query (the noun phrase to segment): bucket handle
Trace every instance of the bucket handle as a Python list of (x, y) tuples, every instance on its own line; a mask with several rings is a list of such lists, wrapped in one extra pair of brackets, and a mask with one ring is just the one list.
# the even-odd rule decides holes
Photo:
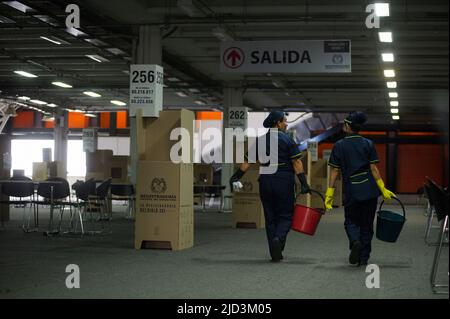
[[(406, 211), (402, 202), (396, 197), (392, 197), (392, 199), (396, 199), (394, 200), (398, 201), (402, 208), (403, 212), (403, 217), (405, 221), (406, 219)], [(379, 210), (381, 210), (382, 207), (385, 201), (384, 198), (380, 204)]]
[[(324, 206), (324, 212), (321, 214), (324, 214), (326, 210), (325, 201), (324, 197), (323, 196), (320, 192), (316, 191), (317, 190), (310, 189), (310, 192), (313, 193), (317, 194), (322, 199)], [(299, 192), (296, 197), (296, 201), (300, 195), (304, 195)]]

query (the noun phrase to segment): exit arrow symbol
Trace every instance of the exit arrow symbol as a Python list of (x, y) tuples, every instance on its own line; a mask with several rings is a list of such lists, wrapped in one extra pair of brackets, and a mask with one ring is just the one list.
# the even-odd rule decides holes
[(236, 65), (236, 61), (242, 59), (240, 54), (235, 50), (232, 50), (228, 55), (227, 60), (229, 61), (231, 59), (232, 66), (234, 66)]

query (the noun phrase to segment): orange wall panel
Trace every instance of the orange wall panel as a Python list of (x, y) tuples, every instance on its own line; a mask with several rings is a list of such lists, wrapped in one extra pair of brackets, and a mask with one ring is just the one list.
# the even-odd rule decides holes
[(88, 117), (84, 116), (84, 114), (77, 112), (69, 112), (68, 123), (69, 128), (86, 128), (88, 127), (89, 119)]
[(110, 112), (103, 112), (101, 113), (100, 114), (100, 128), (110, 128)]
[(386, 144), (375, 144), (375, 148), (378, 156), (379, 162), (377, 165), (379, 171), (382, 179), (386, 184), (386, 155), (387, 149)]
[(200, 111), (195, 115), (197, 115), (196, 118), (198, 120), (222, 120), (222, 112), (206, 111)]
[(55, 121), (44, 121), (44, 127), (47, 128), (54, 128), (55, 126)]
[(33, 128), (34, 126), (34, 112), (32, 111), (20, 111), (22, 112), (17, 112), (17, 116), (13, 118), (13, 128)]
[(127, 112), (125, 111), (120, 111), (115, 114), (117, 114), (116, 123), (116, 128), (120, 129), (125, 128), (127, 128)]
[(319, 143), (318, 148), (318, 154), (319, 158), (322, 158), (323, 156), (323, 151), (329, 149), (331, 150), (333, 148), (334, 144), (335, 143)]
[(444, 150), (443, 145), (436, 144), (432, 145), (428, 144), (400, 144), (398, 147), (397, 184), (397, 193), (416, 193), (418, 188), (422, 186), (427, 176), (434, 180), (437, 184), (442, 185), (444, 173)]

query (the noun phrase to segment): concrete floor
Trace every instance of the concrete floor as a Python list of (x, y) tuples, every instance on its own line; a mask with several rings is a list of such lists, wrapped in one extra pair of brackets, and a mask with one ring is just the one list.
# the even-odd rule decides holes
[[(374, 239), (371, 263), (377, 264), (380, 268), (380, 288), (368, 289), (365, 285), (367, 274), (364, 267), (356, 268), (347, 264), (348, 256), (347, 241), (343, 227), (343, 209), (335, 209), (332, 214), (324, 217), (315, 236), (311, 237), (293, 232), (289, 234), (284, 261), (277, 263), (269, 262), (264, 229), (231, 229), (231, 215), (212, 212), (196, 212), (195, 217), (195, 245), (192, 249), (176, 252), (162, 250), (134, 250), (134, 223), (123, 218), (124, 212), (115, 213), (112, 234), (86, 238), (44, 237), (41, 232), (25, 234), (20, 229), (21, 209), (13, 209), (12, 220), (0, 229), (0, 298), (213, 298), (448, 298), (448, 295), (436, 295), (432, 293), (429, 282), (429, 276), (435, 249), (424, 244), (423, 237), (426, 218), (423, 214), (423, 208), (407, 206), (408, 219), (398, 243), (390, 244)], [(65, 270), (68, 264), (76, 264), (80, 267), (81, 289), (66, 289), (65, 282), (67, 274)], [(439, 279), (448, 283), (448, 246), (442, 255)], [(115, 206), (115, 211), (124, 211), (124, 206)], [(41, 225), (45, 226), (45, 216), (41, 216)]]

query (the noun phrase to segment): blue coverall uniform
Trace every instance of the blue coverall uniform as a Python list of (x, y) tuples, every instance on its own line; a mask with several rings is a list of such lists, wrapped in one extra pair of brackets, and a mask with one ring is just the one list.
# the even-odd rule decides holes
[[(284, 249), (286, 238), (291, 226), (295, 202), (295, 172), (292, 164), (292, 160), (301, 158), (302, 156), (298, 146), (292, 138), (282, 131), (276, 130), (278, 133), (278, 160), (277, 171), (273, 174), (260, 174), (259, 181), (260, 196), (264, 211), (266, 233), (270, 251), (272, 251), (272, 242), (275, 237), (279, 238), (281, 243), (282, 249)], [(270, 136), (269, 132), (260, 138), (265, 138), (266, 142), (266, 154), (270, 154)], [(269, 165), (261, 162), (261, 166), (267, 166)]]
[(373, 226), (377, 205), (377, 199), (380, 193), (371, 171), (370, 164), (374, 164), (379, 162), (374, 144), (371, 140), (365, 138), (358, 134), (352, 134), (336, 142), (333, 148), (328, 164), (332, 167), (340, 169), (342, 175), (344, 192), (345, 228), (351, 248), (353, 242), (358, 241), (362, 243), (360, 254), (360, 263), (367, 263), (371, 252), (371, 241), (373, 237)]

